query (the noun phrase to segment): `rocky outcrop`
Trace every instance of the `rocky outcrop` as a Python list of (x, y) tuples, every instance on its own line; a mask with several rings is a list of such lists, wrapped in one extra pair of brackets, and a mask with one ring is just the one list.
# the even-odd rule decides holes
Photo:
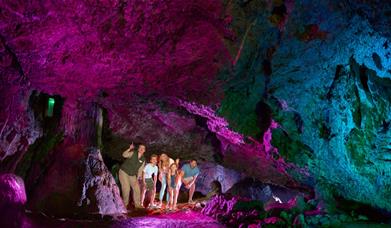
[(0, 205), (2, 209), (4, 209), (8, 207), (22, 207), (26, 204), (27, 200), (27, 198), (25, 190), (24, 181), (19, 177), (13, 174), (1, 174), (0, 177), (0, 200), (1, 204)]
[[(339, 196), (391, 210), (391, 205), (382, 199), (389, 198), (389, 188), (391, 180), (388, 174), (388, 146), (386, 142), (389, 137), (388, 129), (390, 96), (389, 96), (391, 72), (389, 68), (390, 60), (389, 29), (383, 29), (387, 19), (381, 17), (390, 4), (379, 1), (369, 3), (365, 1), (330, 1), (314, 2), (308, 1), (296, 1), (283, 28), (269, 22), (273, 8), (254, 1), (249, 1), (245, 4), (236, 4), (232, 12), (234, 20), (232, 24), (235, 31), (249, 31), (247, 36), (242, 35), (244, 44), (233, 74), (229, 76), (233, 87), (228, 90), (219, 110), (228, 120), (233, 128), (239, 132), (258, 138), (263, 138), (265, 126), (270, 125), (270, 119), (274, 119), (280, 126), (271, 130), (272, 136), (271, 143), (283, 158), (302, 167), (308, 167), (313, 177), (302, 182), (315, 186), (319, 194), (330, 199), (334, 196)], [(374, 8), (380, 13), (373, 13)], [(283, 14), (288, 16), (288, 9)]]
[(0, 211), (1, 209), (0, 218), (0, 225), (7, 227), (22, 227), (23, 225), (24, 211), (24, 207), (27, 201), (27, 198), (23, 179), (13, 174), (0, 174)]
[(218, 181), (221, 185), (221, 192), (225, 192), (242, 179), (244, 175), (239, 173), (234, 170), (228, 169), (214, 163), (208, 162), (203, 162), (198, 165), (201, 172), (197, 179), (196, 191), (198, 191), (205, 195), (212, 191), (211, 183), (214, 181)]
[(81, 196), (78, 203), (78, 206), (86, 207), (88, 211), (87, 213), (103, 215), (110, 215), (114, 216), (120, 214), (126, 213), (127, 211), (120, 196), (119, 188), (116, 184), (114, 179), (110, 172), (105, 165), (102, 158), (100, 151), (97, 149), (91, 148), (89, 151), (84, 163), (84, 173), (82, 183), (82, 191)]
[(294, 198), (298, 195), (303, 195), (299, 191), (263, 183), (255, 180), (251, 178), (246, 178), (233, 185), (226, 193), (252, 200), (257, 200), (265, 203), (269, 201), (275, 201), (281, 203), (285, 203)]

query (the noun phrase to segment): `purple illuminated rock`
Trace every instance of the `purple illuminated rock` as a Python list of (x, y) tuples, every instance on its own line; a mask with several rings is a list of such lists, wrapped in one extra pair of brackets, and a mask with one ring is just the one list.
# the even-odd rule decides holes
[(246, 227), (252, 224), (260, 224), (261, 222), (259, 219), (259, 213), (257, 210), (243, 211), (237, 210), (235, 207), (238, 202), (246, 202), (245, 200), (240, 198), (240, 197), (221, 194), (222, 195), (217, 195), (211, 198), (206, 205), (202, 210), (203, 214), (210, 216), (216, 219), (220, 222), (227, 225), (235, 227)]
[[(222, 90), (217, 86), (213, 95), (209, 92), (210, 86), (215, 79), (218, 71), (226, 60), (218, 57), (228, 55), (223, 42), (223, 37), (232, 37), (231, 33), (226, 26), (224, 7), (220, 1), (183, 1), (179, 0), (163, 1), (147, 1), (133, 0), (126, 3), (114, 0), (101, 3), (91, 3), (87, 1), (69, 1), (62, 3), (47, 3), (16, 1), (15, 3), (7, 2), (2, 3), (1, 25), (2, 44), (10, 48), (0, 51), (7, 52), (12, 51), (18, 62), (12, 61), (12, 56), (2, 59), (1, 64), (6, 66), (13, 65), (21, 70), (32, 87), (51, 94), (59, 94), (74, 100), (81, 96), (85, 99), (92, 99), (103, 89), (111, 94), (118, 90), (124, 97), (128, 88), (133, 92), (144, 94), (157, 93), (166, 95), (191, 96), (196, 99), (206, 100), (221, 97)], [(190, 95), (188, 91), (193, 91)]]
[(0, 177), (0, 208), (4, 209), (8, 207), (19, 207), (24, 206), (27, 200), (24, 183), (23, 179), (13, 174), (1, 174)]
[(232, 214), (235, 204), (239, 201), (239, 197), (232, 197), (221, 194), (222, 195), (217, 195), (211, 198), (206, 205), (202, 210), (203, 215), (204, 214), (218, 219), (219, 217)]
[(33, 191), (29, 204), (32, 210), (37, 211), (41, 211), (47, 214), (59, 217), (69, 217), (86, 218), (106, 215), (115, 216), (127, 212), (120, 196), (118, 187), (115, 182), (110, 172), (104, 164), (99, 151), (92, 149), (86, 152), (84, 144), (75, 144), (67, 140), (56, 149), (53, 161), (50, 165), (47, 174), (42, 179), (39, 185)]
[(197, 180), (196, 191), (199, 191), (205, 195), (212, 190), (211, 183), (216, 180), (220, 182), (222, 188), (222, 192), (226, 192), (229, 189), (236, 183), (242, 179), (244, 175), (235, 171), (236, 170), (229, 169), (217, 164), (209, 162), (203, 162), (198, 165), (201, 171), (200, 175), (199, 175)]
[(114, 179), (110, 172), (105, 165), (102, 158), (100, 151), (95, 148), (90, 149), (86, 159), (84, 163), (84, 172), (83, 185), (80, 200), (79, 198), (78, 206), (82, 206), (87, 208), (88, 213), (96, 213), (102, 215), (116, 215), (126, 213), (127, 211), (120, 196), (119, 188), (116, 184)]
[(0, 174), (0, 227), (22, 227), (25, 223), (27, 226), (27, 221), (24, 215), (24, 207), (27, 200), (24, 183), (23, 179), (13, 174), (5, 173), (7, 174)]
[[(147, 149), (146, 155), (147, 157), (154, 153), (159, 154), (164, 152), (173, 158), (179, 158), (182, 160), (188, 160), (193, 158), (204, 161), (214, 161), (213, 157), (217, 152), (213, 146), (206, 142), (210, 134), (208, 130), (197, 124), (193, 115), (184, 112), (173, 105), (165, 104), (163, 109), (154, 99), (142, 99), (134, 98), (131, 108), (128, 106), (115, 104), (115, 109), (120, 111), (116, 113), (108, 113), (108, 120), (112, 135), (104, 138), (105, 150), (101, 152), (120, 162), (122, 158), (121, 154), (124, 149), (129, 146), (130, 142), (146, 143)], [(104, 105), (113, 105), (105, 102)]]
[[(295, 164), (287, 162), (281, 157), (277, 156), (279, 150), (271, 145), (271, 130), (277, 127), (279, 125), (274, 120), (265, 133), (262, 142), (260, 142), (250, 137), (247, 138), (240, 134), (229, 128), (227, 121), (223, 118), (218, 116), (214, 110), (211, 107), (181, 100), (179, 99), (172, 99), (171, 103), (184, 108), (189, 112), (206, 119), (208, 129), (216, 135), (220, 142), (220, 151), (224, 159), (224, 164), (225, 166), (236, 170), (261, 181), (274, 183), (280, 185), (288, 185), (295, 186), (299, 185), (287, 171), (294, 172), (303, 177), (309, 176), (308, 170), (297, 167)], [(246, 144), (245, 139), (251, 142)], [(280, 157), (277, 159), (274, 157)]]

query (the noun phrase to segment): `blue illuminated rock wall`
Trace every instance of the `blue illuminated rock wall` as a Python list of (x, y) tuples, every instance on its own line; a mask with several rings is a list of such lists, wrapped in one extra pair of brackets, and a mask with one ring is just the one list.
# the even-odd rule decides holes
[[(382, 208), (391, 209), (391, 204), (388, 200), (391, 196), (391, 141), (389, 128), (391, 116), (390, 107), (391, 83), (391, 50), (388, 39), (373, 28), (373, 24), (348, 7), (349, 0), (339, 4), (329, 1), (294, 1), (285, 1), (285, 23), (282, 19), (278, 25), (272, 19), (276, 6), (249, 1), (233, 7), (233, 26), (238, 32), (238, 40), (236, 46), (244, 39), (244, 45), (239, 60), (233, 69), (222, 75), (230, 83), (226, 88), (226, 96), (220, 108), (220, 113), (226, 117), (237, 131), (260, 138), (270, 122), (267, 118), (276, 120), (281, 126), (273, 131), (273, 146), (278, 148), (281, 156), (302, 166), (308, 166), (316, 181), (308, 184), (315, 185), (318, 193), (325, 197), (336, 195)], [(249, 27), (247, 38), (245, 32)]]

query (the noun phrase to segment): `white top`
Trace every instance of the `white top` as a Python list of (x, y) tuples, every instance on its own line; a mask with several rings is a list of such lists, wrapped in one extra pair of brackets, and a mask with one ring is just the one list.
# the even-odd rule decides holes
[(146, 179), (151, 178), (153, 173), (156, 177), (158, 173), (158, 167), (156, 165), (154, 166), (153, 167), (151, 163), (148, 163), (144, 168), (144, 176)]

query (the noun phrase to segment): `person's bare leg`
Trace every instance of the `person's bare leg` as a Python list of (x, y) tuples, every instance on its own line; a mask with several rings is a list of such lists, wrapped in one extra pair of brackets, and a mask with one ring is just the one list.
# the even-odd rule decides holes
[(146, 188), (147, 187), (143, 186), (141, 196), (141, 207), (144, 207), (144, 203), (146, 192)]
[(150, 204), (151, 206), (155, 206), (154, 202), (155, 198), (155, 192), (153, 189), (151, 192), (150, 200)]
[(173, 195), (174, 200), (173, 198), (173, 203), (172, 207), (173, 209), (177, 209), (177, 202), (179, 193), (179, 189), (181, 188), (178, 188), (174, 190), (173, 194), (174, 196)]
[(193, 201), (193, 197), (195, 190), (195, 183), (193, 183), (190, 188), (189, 193), (189, 203), (192, 203)]
[(181, 180), (179, 180), (176, 185), (176, 186), (173, 191), (173, 206), (172, 204), (173, 209), (176, 209), (177, 207), (177, 202), (179, 194), (180, 189), (182, 184)]
[(169, 189), (170, 195), (169, 193), (170, 197), (169, 202), (167, 204), (168, 208), (171, 209), (173, 208), (174, 197), (174, 193), (175, 189), (171, 188)]

